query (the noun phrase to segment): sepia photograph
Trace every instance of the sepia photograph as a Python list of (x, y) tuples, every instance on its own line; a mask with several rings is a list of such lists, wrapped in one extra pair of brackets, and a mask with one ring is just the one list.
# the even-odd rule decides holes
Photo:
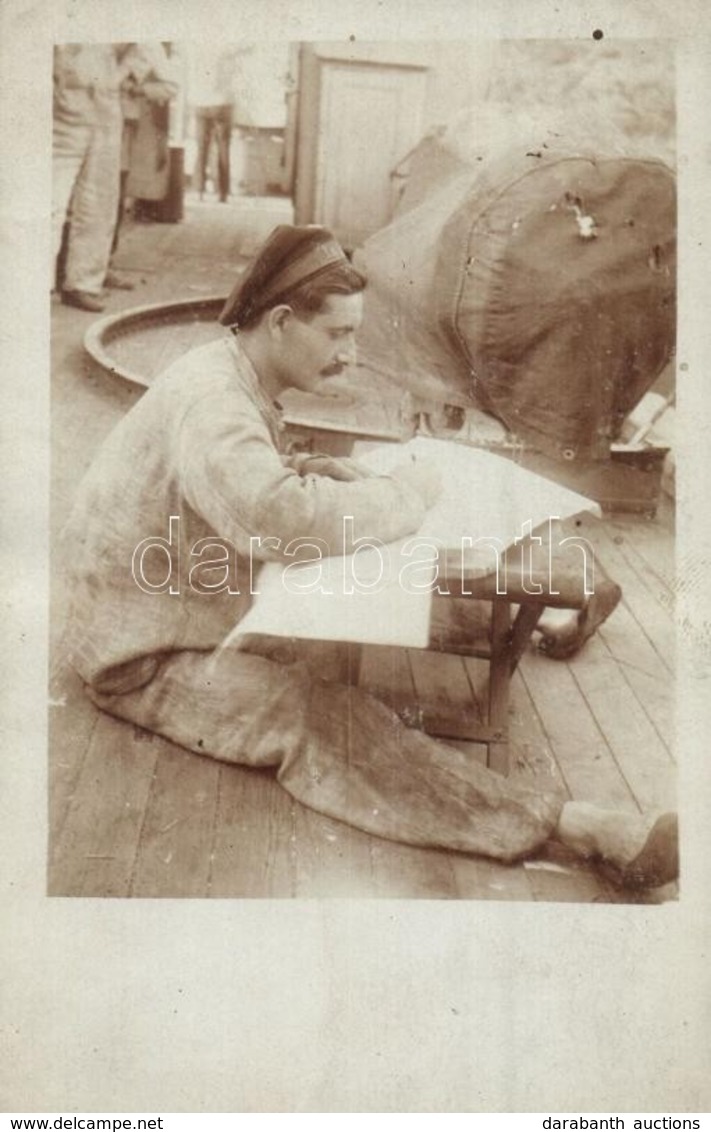
[(676, 258), (674, 50), (668, 41), (606, 42), (602, 33), (585, 41), (57, 43), (53, 52), (52, 251), (52, 635), (49, 753), (49, 895), (103, 897), (381, 897), (524, 901), (657, 902), (677, 898), (673, 640)]
[(7, 0), (0, 8), (3, 410), (2, 449), (4, 613), (0, 861), (5, 1108), (20, 1114), (70, 1114), (74, 1130), (110, 1112), (167, 1132), (240, 1113), (512, 1114), (527, 1128), (635, 1125), (631, 1116), (655, 1113), (653, 1127), (696, 1128), (709, 1101), (708, 834), (711, 647), (708, 396), (709, 26), (702, 2), (562, 5), (554, 0), (340, 0), (122, 0)]

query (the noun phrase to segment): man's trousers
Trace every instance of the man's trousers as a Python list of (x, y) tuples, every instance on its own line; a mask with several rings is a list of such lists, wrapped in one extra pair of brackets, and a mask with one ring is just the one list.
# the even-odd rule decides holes
[[(556, 827), (563, 800), (552, 794), (535, 791), (490, 771), (456, 748), (405, 726), (398, 716), (376, 698), (358, 688), (329, 681), (320, 673), (335, 669), (322, 654), (314, 664), (314, 649), (299, 643), (265, 638), (259, 653), (228, 648), (211, 652), (184, 650), (136, 662), (136, 678), (148, 681), (130, 691), (112, 692), (110, 681), (86, 690), (99, 707), (197, 753), (240, 765), (276, 768), (278, 781), (293, 797), (310, 808), (375, 835), (405, 843), (483, 854), (509, 863), (526, 856), (544, 844)], [(123, 666), (116, 687), (132, 682), (129, 666)]]

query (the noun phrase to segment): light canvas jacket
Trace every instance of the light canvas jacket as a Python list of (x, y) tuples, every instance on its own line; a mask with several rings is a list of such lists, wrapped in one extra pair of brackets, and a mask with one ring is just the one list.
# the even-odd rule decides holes
[[(280, 543), (252, 548), (254, 563), (276, 557), (292, 539), (318, 538), (337, 554), (343, 553), (343, 515), (353, 516), (353, 537), (372, 537), (387, 542), (415, 532), (424, 518), (425, 506), (414, 489), (388, 476), (347, 483), (299, 472), (304, 457), (285, 455), (280, 411), (263, 394), (256, 373), (235, 336), (227, 336), (187, 353), (164, 373), (110, 435), (81, 485), (62, 543), (73, 597), (68, 636), (72, 663), (86, 682), (119, 688), (144, 683), (155, 669), (155, 657), (174, 650), (215, 648), (246, 611), (250, 603), (250, 538), (275, 539)], [(224, 540), (213, 553), (215, 538)]]

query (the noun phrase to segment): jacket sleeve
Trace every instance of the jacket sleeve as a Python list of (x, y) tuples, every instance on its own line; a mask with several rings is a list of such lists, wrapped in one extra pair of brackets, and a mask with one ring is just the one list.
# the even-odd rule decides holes
[(190, 505), (219, 536), (230, 540), (240, 553), (250, 552), (250, 538), (272, 539), (271, 550), (280, 552), (295, 540), (319, 540), (323, 554), (339, 555), (353, 551), (353, 540), (373, 538), (387, 543), (417, 532), (426, 514), (426, 504), (412, 487), (386, 475), (347, 483), (316, 475), (302, 475), (285, 463), (257, 409), (250, 413), (237, 395), (231, 398), (221, 394), (204, 398), (192, 407), (181, 424), (177, 442), (176, 469), (180, 491)]

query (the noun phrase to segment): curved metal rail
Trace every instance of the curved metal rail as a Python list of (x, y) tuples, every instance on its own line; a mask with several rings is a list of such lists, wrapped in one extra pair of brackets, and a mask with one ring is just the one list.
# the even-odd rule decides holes
[(84, 336), (84, 347), (90, 355), (105, 371), (130, 383), (146, 388), (151, 384), (150, 377), (145, 373), (128, 368), (110, 349), (111, 344), (139, 330), (177, 323), (203, 323), (215, 321), (226, 301), (226, 296), (210, 296), (205, 298), (183, 300), (145, 305), (129, 309), (93, 322)]

